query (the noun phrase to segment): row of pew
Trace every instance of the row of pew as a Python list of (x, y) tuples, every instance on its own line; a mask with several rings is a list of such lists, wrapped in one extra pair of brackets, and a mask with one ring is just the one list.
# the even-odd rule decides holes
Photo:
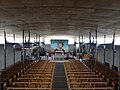
[(21, 66), (22, 68), (22, 63), (20, 62), (16, 63), (16, 64), (9, 67), (5, 70), (2, 70), (0, 73), (1, 73), (0, 78), (1, 83), (0, 81), (1, 84), (1, 86), (2, 90), (4, 86), (5, 86), (10, 82), (15, 80), (17, 78), (15, 77), (20, 77), (22, 73), (26, 70), (28, 70), (26, 69), (30, 66), (28, 65), (32, 65), (33, 61), (31, 60), (24, 60), (24, 66), (22, 70)]
[(79, 61), (80, 60), (69, 60), (69, 61), (64, 63), (65, 70), (67, 79), (68, 85), (69, 90), (114, 90), (116, 89), (112, 86), (110, 86), (109, 82), (108, 82), (103, 78), (100, 76), (95, 74), (95, 72), (91, 71), (91, 69), (87, 67), (84, 63)]
[(117, 71), (111, 69), (107, 66), (101, 63), (96, 61), (96, 62), (93, 60), (84, 60), (83, 62), (92, 70), (96, 72), (96, 73), (100, 75), (108, 81), (109, 81), (111, 85), (113, 85), (116, 89), (117, 90), (119, 83), (119, 75)]
[(53, 77), (55, 64), (53, 63), (55, 62), (51, 62), (48, 60), (36, 60), (38, 61), (33, 61), (33, 62), (29, 68), (27, 68), (27, 70), (19, 77), (17, 77), (13, 80), (9, 82), (10, 83), (5, 86), (4, 84), (4, 90), (51, 90), (52, 86)]

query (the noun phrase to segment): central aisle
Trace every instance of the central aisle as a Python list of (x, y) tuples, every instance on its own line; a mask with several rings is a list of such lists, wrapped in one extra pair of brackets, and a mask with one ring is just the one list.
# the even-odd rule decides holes
[(55, 65), (54, 75), (53, 79), (53, 83), (52, 87), (53, 89), (51, 90), (68, 90), (67, 87), (68, 89), (67, 85), (67, 81), (64, 68), (64, 62), (56, 62)]

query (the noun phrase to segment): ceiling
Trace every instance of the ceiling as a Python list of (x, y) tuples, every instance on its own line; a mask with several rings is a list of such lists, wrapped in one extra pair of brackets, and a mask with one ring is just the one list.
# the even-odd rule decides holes
[(27, 33), (29, 31), (43, 36), (48, 35), (46, 36), (59, 35), (71, 35), (69, 36), (88, 35), (90, 31), (91, 32), (94, 34), (96, 29), (98, 31), (98, 35), (102, 36), (105, 34), (112, 35), (113, 33), (117, 33), (115, 34), (120, 35), (120, 0), (0, 0), (0, 33), (3, 33), (4, 30), (8, 33), (10, 34), (22, 32), (23, 28)]

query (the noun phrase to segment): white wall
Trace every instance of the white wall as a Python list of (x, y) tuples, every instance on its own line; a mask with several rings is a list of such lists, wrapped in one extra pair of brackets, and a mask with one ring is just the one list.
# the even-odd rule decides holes
[(0, 69), (3, 69), (4, 67), (4, 46), (2, 45), (0, 45)]
[(105, 61), (105, 62), (109, 63), (110, 67), (112, 67), (113, 63), (113, 51), (111, 46), (107, 46), (106, 49), (105, 54), (106, 52)]
[(13, 60), (13, 50), (12, 45), (7, 45), (6, 56), (6, 66), (12, 65), (14, 63)]
[[(6, 65), (7, 67), (13, 64), (14, 64), (13, 57), (13, 47), (10, 43), (8, 46), (7, 44), (6, 57)], [(0, 45), (0, 70), (3, 69), (4, 69), (4, 46), (2, 45)], [(17, 62), (21, 60), (21, 51), (15, 51), (16, 54), (15, 59), (16, 57), (16, 62)]]
[(40, 47), (44, 47), (46, 52), (50, 52), (52, 50), (50, 46), (50, 44), (46, 44)]
[(69, 51), (74, 51), (75, 48), (76, 50), (76, 46), (74, 44), (70, 44), (69, 47)]
[[(111, 46), (107, 46), (106, 48), (105, 55), (105, 62), (109, 63), (110, 67), (112, 67), (113, 63), (113, 51)], [(114, 61), (114, 66), (115, 66), (119, 67), (120, 53), (120, 46), (116, 46), (115, 49), (116, 47), (116, 51)], [(104, 48), (100, 47), (98, 49), (98, 61), (104, 63)]]
[(21, 61), (21, 51), (17, 51), (16, 49), (15, 54), (15, 62)]
[(115, 48), (116, 50), (115, 57), (115, 61), (114, 62), (115, 66), (119, 67), (120, 55), (120, 46), (116, 46)]
[(104, 49), (101, 45), (98, 49), (98, 60), (99, 62), (104, 63)]

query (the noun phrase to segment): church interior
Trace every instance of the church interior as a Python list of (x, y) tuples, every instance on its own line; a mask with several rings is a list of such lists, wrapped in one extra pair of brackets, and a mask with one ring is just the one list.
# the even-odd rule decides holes
[(120, 0), (0, 0), (0, 90), (120, 90)]

